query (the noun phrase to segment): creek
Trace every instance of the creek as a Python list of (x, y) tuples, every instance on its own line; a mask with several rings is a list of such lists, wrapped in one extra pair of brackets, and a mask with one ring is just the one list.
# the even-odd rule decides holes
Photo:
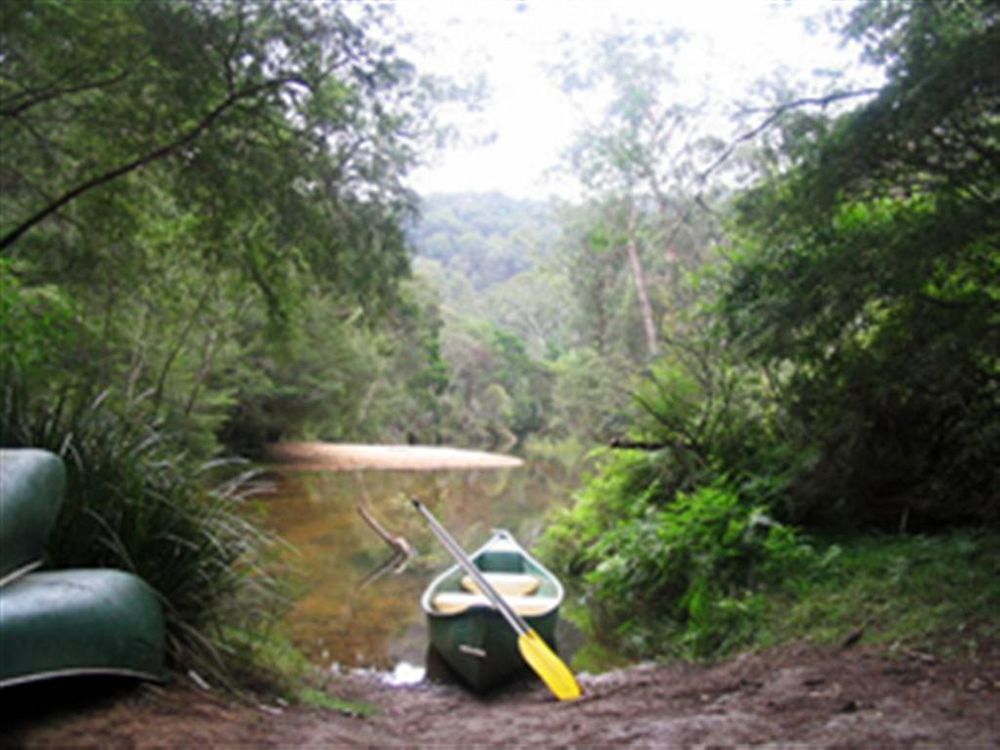
[[(315, 663), (333, 669), (376, 669), (393, 682), (416, 682), (423, 677), (427, 652), (425, 620), (419, 605), (420, 595), (435, 574), (453, 563), (408, 501), (415, 496), (428, 505), (468, 552), (482, 546), (494, 528), (506, 528), (530, 551), (542, 533), (546, 512), (566, 504), (576, 481), (564, 473), (528, 463), (517, 468), (429, 471), (282, 471), (274, 492), (267, 498), (267, 525), (290, 544), (284, 556), (297, 580), (295, 601), (287, 622), (293, 642)], [(360, 500), (391, 535), (404, 537), (415, 550), (404, 571), (378, 569), (393, 556), (390, 547), (368, 527), (356, 508)], [(563, 618), (559, 637), (563, 655), (580, 647), (583, 635)]]

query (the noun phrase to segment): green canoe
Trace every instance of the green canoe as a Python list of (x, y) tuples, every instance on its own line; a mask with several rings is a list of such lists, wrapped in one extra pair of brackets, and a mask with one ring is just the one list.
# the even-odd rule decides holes
[(0, 453), (0, 586), (13, 581), (41, 564), (44, 549), (59, 512), (65, 492), (66, 474), (63, 462), (55, 455), (47, 451), (35, 449), (2, 449)]
[[(474, 584), (456, 564), (435, 578), (422, 595), (421, 604), (427, 618), (431, 648), (475, 691), (483, 692), (516, 676), (527, 668), (519, 653), (516, 634), (505, 620), (476, 589)], [(469, 557), (529, 625), (553, 647), (559, 608), (564, 598), (564, 590), (559, 580), (520, 546), (509, 532), (498, 530), (486, 544)]]
[(75, 569), (30, 573), (0, 589), (0, 688), (43, 679), (82, 674), (115, 674), (157, 680), (164, 679), (164, 624), (160, 602), (154, 592), (138, 577), (121, 571), (106, 569)]
[(61, 459), (49, 452), (35, 449), (4, 449), (0, 451), (0, 688), (53, 677), (80, 674), (119, 674), (158, 680), (164, 677), (165, 628), (161, 603), (155, 592), (138, 577), (122, 571), (106, 569), (82, 569), (30, 572), (42, 563), (44, 549), (62, 504), (65, 488), (65, 468)]

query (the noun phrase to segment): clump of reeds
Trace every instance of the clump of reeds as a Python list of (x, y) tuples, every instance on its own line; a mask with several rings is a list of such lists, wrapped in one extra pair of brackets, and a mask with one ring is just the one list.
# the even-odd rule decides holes
[(135, 573), (157, 591), (163, 603), (168, 633), (168, 659), (177, 670), (193, 670), (209, 681), (235, 690), (256, 677), (255, 643), (267, 640), (261, 637), (284, 611), (279, 581), (264, 569), (276, 540), (256, 524), (246, 501), (255, 487), (253, 473), (233, 462), (220, 461), (197, 464), (135, 405), (112, 403), (106, 390), (95, 398), (81, 391), (68, 392), (53, 400), (31, 400), (26, 384), (16, 377), (5, 379), (0, 415), (0, 443), (5, 447), (29, 446), (48, 449), (63, 457), (68, 470), (67, 496), (48, 548), (52, 567), (114, 567)]

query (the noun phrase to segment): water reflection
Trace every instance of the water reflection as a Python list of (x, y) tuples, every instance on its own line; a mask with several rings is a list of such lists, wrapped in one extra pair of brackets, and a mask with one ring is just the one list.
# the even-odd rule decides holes
[[(294, 547), (291, 560), (303, 584), (289, 620), (292, 638), (315, 663), (353, 668), (374, 668), (389, 672), (401, 681), (414, 680), (416, 665), (424, 665), (427, 640), (419, 597), (434, 573), (452, 563), (408, 501), (412, 496), (422, 499), (468, 550), (479, 547), (496, 527), (510, 529), (527, 549), (537, 541), (545, 512), (568, 497), (567, 484), (532, 467), (499, 470), (316, 472), (286, 474), (267, 503), (269, 525)], [(363, 521), (355, 506), (360, 498), (390, 533), (405, 537), (417, 552), (403, 573), (384, 572), (375, 578), (373, 574), (392, 555), (388, 547)]]

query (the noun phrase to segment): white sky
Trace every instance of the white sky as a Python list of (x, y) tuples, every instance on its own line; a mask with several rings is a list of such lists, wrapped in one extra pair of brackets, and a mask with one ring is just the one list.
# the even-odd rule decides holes
[(540, 66), (556, 59), (560, 39), (566, 35), (583, 40), (618, 23), (635, 23), (641, 29), (682, 27), (691, 37), (681, 61), (683, 78), (694, 96), (709, 91), (722, 110), (733, 99), (744, 96), (751, 83), (782, 65), (793, 69), (797, 78), (807, 77), (814, 68), (843, 68), (857, 62), (858, 50), (842, 48), (839, 38), (824, 31), (808, 34), (803, 20), (833, 9), (847, 10), (854, 4), (848, 0), (804, 0), (777, 2), (770, 0), (578, 0), (397, 0), (395, 6), (402, 23), (413, 32), (415, 48), (404, 53), (424, 72), (461, 77), (483, 72), (492, 93), (476, 123), (467, 116), (460, 120), (463, 133), (477, 138), (495, 132), (495, 139), (488, 145), (453, 148), (439, 157), (436, 164), (421, 168), (412, 173), (412, 184), (420, 193), (498, 190), (517, 197), (542, 198), (553, 192), (568, 193), (566, 185), (546, 180), (544, 173), (557, 162), (561, 151), (569, 145), (580, 115)]

